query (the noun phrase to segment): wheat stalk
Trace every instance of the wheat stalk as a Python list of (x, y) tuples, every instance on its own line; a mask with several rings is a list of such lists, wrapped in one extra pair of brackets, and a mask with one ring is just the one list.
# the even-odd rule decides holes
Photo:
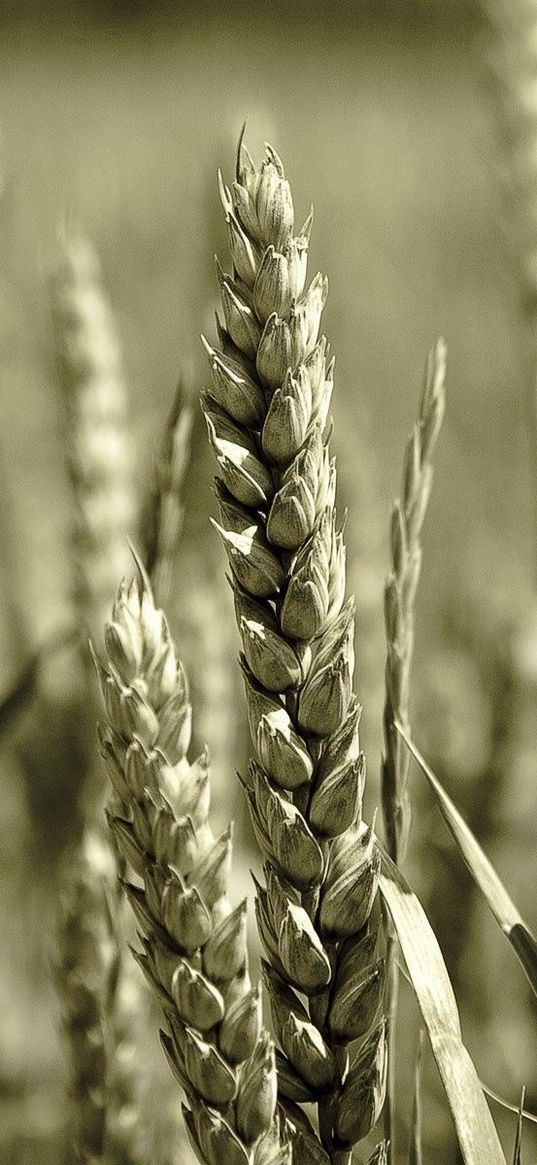
[(60, 900), (61, 904), (56, 979), (71, 1067), (72, 1140), (78, 1161), (86, 1164), (105, 1159), (108, 1165), (138, 1165), (141, 1159), (137, 1149), (138, 1104), (137, 1099), (138, 1078), (133, 1037), (133, 1021), (139, 1006), (139, 983), (121, 954), (125, 939), (124, 916), (118, 896), (116, 867), (110, 848), (97, 833), (87, 830), (77, 848), (74, 860), (61, 883)]
[(131, 532), (135, 506), (132, 455), (127, 413), (127, 392), (111, 310), (103, 289), (98, 259), (89, 241), (80, 235), (64, 231), (59, 237), (59, 255), (50, 283), (57, 366), (67, 412), (68, 469), (78, 517), (72, 535), (75, 573), (74, 596), (78, 618), (86, 633), (81, 636), (86, 645), (88, 631), (95, 642), (99, 642), (117, 584), (129, 567), (127, 538)]
[(188, 396), (182, 380), (178, 386), (155, 461), (150, 491), (142, 516), (141, 529), (141, 542), (144, 548), (144, 560), (156, 600), (164, 604), (170, 591), (174, 560), (183, 523), (184, 509), (181, 496), (182, 487), (189, 459), (193, 416)]
[(117, 846), (138, 880), (125, 887), (139, 926), (144, 951), (135, 956), (162, 1005), (170, 1031), (161, 1038), (171, 1068), (185, 1092), (188, 1103), (183, 1112), (197, 1157), (208, 1165), (283, 1165), (290, 1160), (288, 1147), (281, 1143), (279, 1122), (275, 1120), (276, 1082), (273, 1044), (261, 1026), (260, 991), (250, 983), (246, 944), (246, 902), (233, 909), (227, 896), (232, 847), (230, 828), (215, 840), (208, 820), (210, 791), (207, 755), (188, 763), (191, 715), (185, 674), (177, 658), (164, 614), (155, 606), (149, 581), (142, 568), (139, 581), (121, 585), (105, 635), (107, 661), (98, 667), (107, 715), (100, 742), (115, 793), (124, 809), (113, 805), (108, 818)]
[[(255, 758), (244, 781), (254, 828), (265, 862), (265, 886), (257, 891), (258, 925), (267, 956), (264, 972), (278, 1043), (279, 1094), (304, 1158), (347, 1165), (354, 1145), (367, 1135), (376, 1122), (383, 1104), (385, 1071), (385, 1022), (376, 1022), (383, 992), (384, 968), (377, 947), (377, 927), (370, 920), (377, 884), (378, 859), (373, 830), (361, 821), (361, 804), (365, 767), (358, 741), (359, 706), (352, 692), (354, 605), (345, 601), (345, 554), (342, 531), (336, 528), (335, 501), (336, 474), (325, 433), (334, 371), (326, 339), (317, 337), (328, 284), (319, 273), (304, 291), (312, 213), (295, 238), (292, 198), (280, 158), (269, 145), (259, 170), (240, 141), (232, 191), (219, 181), (228, 230), (233, 270), (228, 276), (218, 267), (225, 326), (219, 325), (219, 348), (207, 345), (214, 385), (203, 401), (211, 441), (221, 470), (216, 483), (222, 523), (218, 525), (230, 562), (237, 618), (243, 645), (242, 665)], [(299, 1106), (304, 1102), (317, 1103), (319, 1136)], [(350, 1043), (364, 1041), (350, 1062)]]
[[(421, 567), (421, 534), (432, 485), (432, 459), (445, 408), (445, 376), (446, 354), (444, 342), (440, 339), (428, 356), (420, 402), (419, 414), (406, 447), (403, 469), (401, 497), (396, 499), (392, 511), (390, 535), (391, 571), (385, 586), (384, 605), (387, 652), (385, 673), (386, 691), (384, 714), (384, 736), (385, 750), (382, 762), (382, 800), (387, 848), (395, 863), (402, 863), (406, 853), (411, 821), (411, 810), (408, 788), (409, 757), (398, 734), (396, 721), (410, 732), (410, 674), (414, 642), (414, 608)], [(395, 1047), (398, 995), (397, 939), (388, 925), (387, 972), (387, 997), (389, 1062), (385, 1122), (390, 1162), (395, 1162)]]

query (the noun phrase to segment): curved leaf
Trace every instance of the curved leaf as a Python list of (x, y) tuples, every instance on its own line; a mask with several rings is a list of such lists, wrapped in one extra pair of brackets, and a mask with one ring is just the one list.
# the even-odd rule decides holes
[(483, 851), (474, 835), (413, 742), (400, 724), (396, 723), (397, 730), (420, 767), (436, 797), (441, 811), (453, 837), (475, 882), (481, 890), (495, 918), (511, 944), (525, 972), (533, 991), (537, 994), (537, 942), (523, 919), (489, 860)]
[(416, 996), (429, 1036), (433, 1052), (456, 1128), (459, 1145), (465, 1165), (506, 1165), (505, 1157), (474, 1065), (462, 1041), (459, 1015), (453, 990), (438, 942), (420, 902), (388, 855), (381, 851), (382, 865), (379, 886), (393, 921)]

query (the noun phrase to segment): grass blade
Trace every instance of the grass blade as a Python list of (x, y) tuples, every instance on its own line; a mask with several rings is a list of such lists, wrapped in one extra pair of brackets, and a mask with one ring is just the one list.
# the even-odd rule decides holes
[(533, 990), (537, 996), (537, 942), (523, 919), (489, 860), (483, 851), (474, 835), (415, 745), (399, 723), (397, 729), (425, 776), (436, 797), (445, 820), (475, 882), (482, 892), (496, 920), (508, 939), (524, 970)]
[[(501, 1107), (515, 1114), (520, 1112), (519, 1106), (511, 1103), (486, 1084), (485, 1082), (481, 1081), (483, 1089), (486, 1095)], [(521, 1112), (522, 1119), (531, 1123), (537, 1125), (537, 1115), (525, 1108)]]
[(439, 945), (421, 904), (398, 869), (387, 855), (382, 851), (382, 868), (380, 878), (380, 891), (392, 918), (429, 1038), (455, 1125), (460, 1148), (465, 1165), (506, 1165), (504, 1154), (473, 1063), (463, 1043), (456, 1000)]

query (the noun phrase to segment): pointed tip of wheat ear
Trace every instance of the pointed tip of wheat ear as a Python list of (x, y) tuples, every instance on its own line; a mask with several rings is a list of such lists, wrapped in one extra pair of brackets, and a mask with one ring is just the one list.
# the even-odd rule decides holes
[(128, 542), (129, 550), (133, 558), (141, 580), (143, 587), (154, 602), (153, 595), (152, 585), (142, 559), (132, 540), (129, 537)]
[(237, 182), (240, 178), (240, 161), (247, 125), (247, 117), (245, 117), (243, 121), (239, 135), (236, 156), (236, 166), (235, 171)]

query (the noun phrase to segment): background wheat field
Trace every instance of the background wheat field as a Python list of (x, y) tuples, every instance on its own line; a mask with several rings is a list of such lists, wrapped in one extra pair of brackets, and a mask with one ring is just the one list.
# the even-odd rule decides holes
[[(327, 272), (331, 286), (324, 321), (337, 361), (333, 409), (341, 510), (347, 506), (349, 587), (357, 593), (357, 691), (362, 702), (370, 808), (379, 803), (384, 658), (381, 591), (388, 564), (389, 506), (399, 483), (404, 442), (413, 422), (426, 351), (440, 334), (448, 343), (448, 411), (437, 455), (417, 611), (413, 698), (414, 735), (504, 877), (529, 923), (537, 927), (537, 591), (537, 463), (531, 435), (532, 352), (515, 260), (502, 227), (495, 159), (499, 141), (489, 92), (483, 24), (471, 0), (265, 4), (66, 0), (45, 4), (0, 2), (0, 101), (2, 198), (0, 204), (0, 693), (10, 689), (31, 651), (70, 624), (69, 493), (64, 466), (61, 402), (54, 359), (47, 282), (60, 224), (80, 225), (98, 250), (123, 352), (136, 448), (136, 478), (142, 492), (181, 367), (196, 392), (208, 381), (199, 332), (211, 333), (217, 288), (212, 257), (226, 246), (216, 187), (216, 167), (231, 175), (237, 136), (244, 118), (252, 151), (271, 140), (285, 160), (300, 219), (315, 204), (311, 267)], [(50, 967), (54, 957), (58, 856), (71, 837), (78, 760), (70, 731), (77, 708), (68, 648), (40, 673), (38, 693), (2, 731), (0, 819), (0, 1161), (20, 1165), (59, 1160), (65, 1066)], [(527, 1108), (537, 1113), (537, 1014), (515, 960), (471, 885), (417, 771), (411, 776), (415, 819), (406, 868), (429, 911), (458, 993), (466, 1041), (484, 1082), (515, 1104), (525, 1083)], [(185, 523), (168, 612), (195, 690), (196, 739), (207, 739), (214, 759), (216, 808), (222, 823), (231, 810), (248, 849), (246, 818), (233, 776), (247, 749), (230, 596), (223, 578), (223, 555), (208, 523), (215, 506), (202, 414), (195, 408), (192, 458), (184, 489)], [(451, 1165), (459, 1161), (433, 1064), (425, 1058), (425, 1160)], [(414, 1047), (418, 1020), (409, 993), (401, 1063)], [(495, 1106), (494, 1115), (508, 1146), (514, 1137), (514, 1117)], [(537, 1160), (537, 1140), (529, 1123), (525, 1133), (526, 1162)], [(156, 1039), (149, 1058), (152, 1088), (161, 1072)], [(249, 889), (248, 855), (236, 879)]]

